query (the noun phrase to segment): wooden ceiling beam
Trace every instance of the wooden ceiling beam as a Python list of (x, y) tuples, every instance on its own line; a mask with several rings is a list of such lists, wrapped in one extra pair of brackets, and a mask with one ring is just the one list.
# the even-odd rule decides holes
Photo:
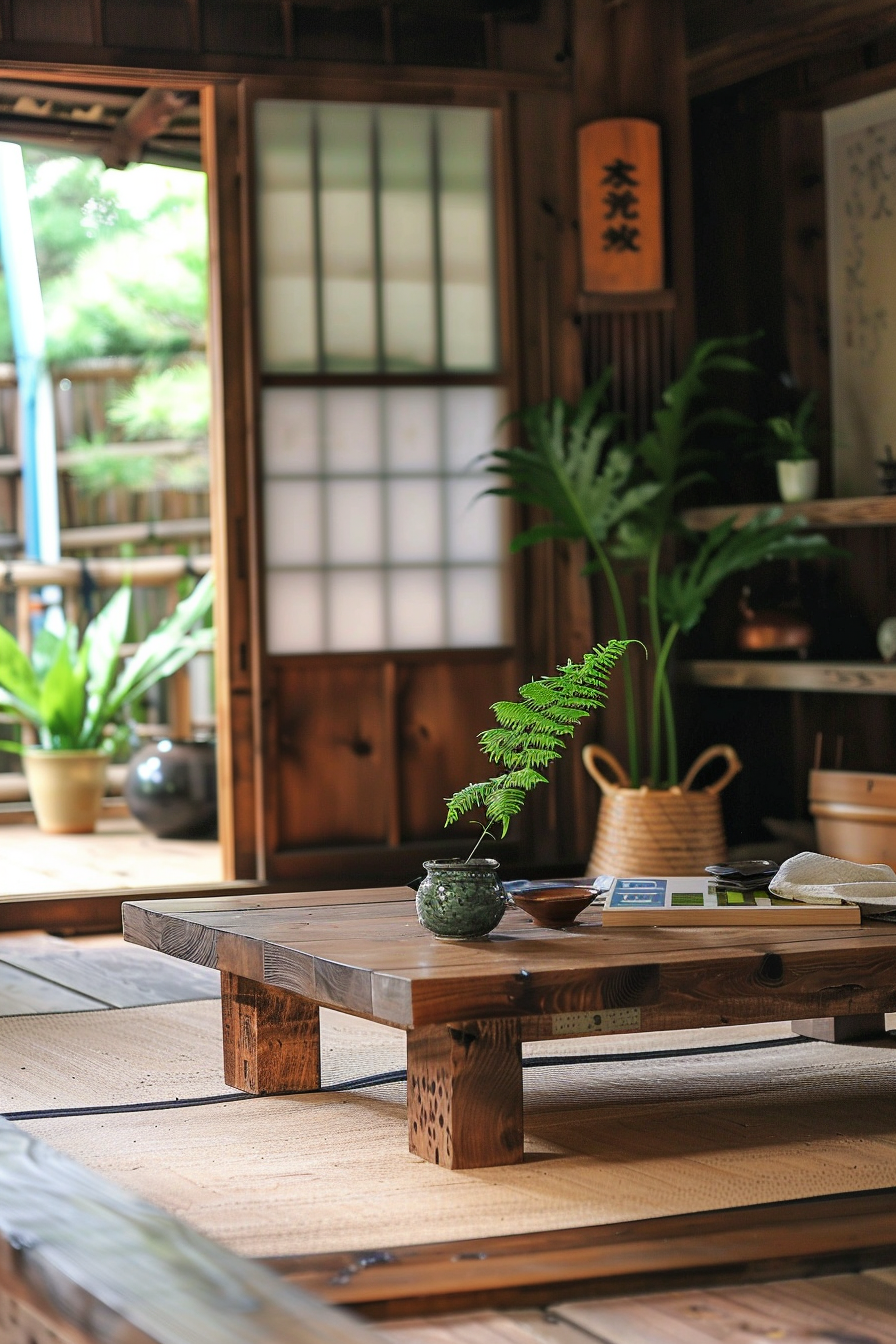
[(889, 28), (896, 26), (896, 4), (891, 0), (836, 0), (808, 9), (804, 1), (786, 0), (780, 7), (783, 16), (779, 21), (738, 31), (709, 45), (691, 50), (688, 59), (688, 85), (692, 97), (718, 90), (803, 59), (871, 41)]
[(108, 144), (100, 153), (107, 168), (123, 169), (130, 163), (140, 160), (146, 143), (163, 133), (174, 118), (184, 110), (188, 102), (188, 96), (168, 89), (154, 87), (148, 89), (136, 101), (115, 128)]

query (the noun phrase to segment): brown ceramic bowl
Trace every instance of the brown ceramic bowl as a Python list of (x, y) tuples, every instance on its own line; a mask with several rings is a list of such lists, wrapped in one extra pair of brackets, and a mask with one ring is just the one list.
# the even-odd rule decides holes
[(512, 895), (512, 903), (529, 915), (537, 925), (548, 928), (561, 929), (572, 924), (580, 913), (594, 901), (596, 892), (581, 888), (570, 887), (541, 890)]

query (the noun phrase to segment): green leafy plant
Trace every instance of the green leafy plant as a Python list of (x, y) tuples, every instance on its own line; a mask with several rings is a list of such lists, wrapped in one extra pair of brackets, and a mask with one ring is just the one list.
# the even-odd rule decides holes
[[(624, 601), (607, 546), (615, 529), (644, 509), (663, 490), (659, 481), (635, 481), (636, 460), (629, 446), (615, 441), (622, 418), (605, 407), (613, 372), (609, 367), (575, 407), (558, 398), (507, 418), (519, 420), (528, 442), (524, 445), (494, 450), (487, 470), (508, 481), (488, 492), (508, 497), (521, 504), (538, 507), (548, 514), (548, 520), (536, 523), (511, 541), (512, 552), (549, 539), (586, 540), (594, 557), (585, 570), (601, 569), (608, 586), (616, 620), (619, 639), (625, 642), (629, 636)], [(639, 776), (635, 701), (630, 667), (626, 658), (623, 663), (625, 704), (629, 743), (630, 773), (634, 782)]]
[(175, 364), (159, 371), (141, 374), (108, 408), (107, 417), (110, 423), (121, 426), (126, 440), (195, 439), (204, 437), (208, 431), (210, 399), (209, 370), (204, 360), (193, 360), (186, 363)]
[(502, 835), (506, 835), (511, 819), (521, 811), (528, 791), (547, 780), (543, 770), (558, 757), (582, 720), (604, 704), (610, 672), (627, 649), (627, 641), (611, 640), (604, 646), (598, 645), (579, 662), (558, 667), (558, 676), (544, 676), (520, 688), (520, 701), (500, 701), (492, 706), (498, 726), (478, 735), (484, 753), (491, 762), (505, 767), (504, 772), (480, 783), (471, 783), (447, 800), (447, 826), (471, 810), (482, 806), (490, 824), (500, 824)]
[(816, 426), (814, 418), (818, 394), (813, 391), (807, 395), (793, 414), (772, 417), (763, 422), (770, 435), (772, 454), (775, 460), (798, 461), (812, 460), (816, 454), (812, 451), (816, 435)]
[[(131, 612), (131, 585), (124, 584), (90, 623), (79, 641), (78, 628), (68, 623), (60, 634), (44, 628), (36, 639), (30, 660), (10, 633), (0, 626), (0, 705), (38, 730), (40, 745), (47, 750), (115, 749), (117, 735), (108, 733), (109, 726), (120, 725), (127, 708), (159, 680), (179, 670), (194, 654), (213, 648), (214, 630), (200, 626), (213, 601), (213, 577), (208, 573), (144, 641), (122, 667), (119, 660)], [(19, 753), (24, 749), (19, 743), (5, 741), (0, 748)]]
[[(488, 469), (509, 481), (493, 490), (549, 515), (514, 538), (514, 550), (553, 538), (586, 541), (594, 555), (585, 570), (602, 572), (608, 585), (620, 641), (630, 638), (618, 575), (619, 566), (641, 565), (646, 571), (646, 603), (653, 656), (648, 778), (655, 787), (679, 782), (677, 736), (668, 670), (675, 638), (698, 623), (709, 597), (728, 574), (774, 559), (836, 554), (822, 536), (801, 534), (804, 519), (780, 520), (780, 511), (765, 512), (739, 531), (732, 518), (702, 539), (684, 528), (677, 517), (683, 490), (709, 478), (713, 455), (700, 445), (704, 430), (733, 436), (755, 427), (749, 418), (728, 407), (706, 404), (715, 374), (747, 374), (756, 370), (742, 352), (752, 337), (709, 340), (697, 346), (681, 376), (666, 389), (649, 429), (637, 443), (624, 438), (618, 417), (605, 406), (613, 370), (607, 370), (575, 407), (557, 399), (518, 415), (528, 441), (523, 447), (493, 450)], [(626, 658), (626, 717), (630, 780), (634, 787), (641, 785), (641, 749), (635, 705)], [(672, 536), (697, 553), (674, 564), (668, 574), (661, 573)]]

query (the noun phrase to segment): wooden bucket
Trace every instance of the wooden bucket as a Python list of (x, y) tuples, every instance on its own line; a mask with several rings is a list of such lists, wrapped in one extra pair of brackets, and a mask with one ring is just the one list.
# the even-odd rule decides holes
[[(595, 839), (586, 875), (639, 876), (693, 876), (702, 874), (706, 865), (726, 862), (727, 851), (719, 793), (743, 767), (733, 747), (719, 744), (706, 749), (694, 762), (681, 785), (668, 789), (632, 788), (626, 772), (610, 752), (595, 743), (583, 748), (584, 765), (601, 790), (602, 796)], [(720, 779), (699, 791), (690, 788), (701, 769), (718, 756), (728, 763)], [(599, 759), (610, 765), (616, 780), (609, 779), (596, 764)]]
[(818, 849), (823, 853), (861, 863), (881, 863), (896, 864), (896, 775), (875, 773), (815, 769), (810, 772), (809, 781), (810, 810), (815, 819)]

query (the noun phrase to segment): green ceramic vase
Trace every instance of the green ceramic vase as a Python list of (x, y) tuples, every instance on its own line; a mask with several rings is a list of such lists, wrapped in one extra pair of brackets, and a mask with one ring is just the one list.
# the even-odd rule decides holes
[(507, 907), (507, 898), (503, 887), (497, 876), (498, 861), (490, 858), (476, 858), (469, 860), (426, 861), (423, 865), (427, 874), (417, 891), (416, 908), (420, 923), (438, 938), (454, 940), (482, 939), (498, 925)]

